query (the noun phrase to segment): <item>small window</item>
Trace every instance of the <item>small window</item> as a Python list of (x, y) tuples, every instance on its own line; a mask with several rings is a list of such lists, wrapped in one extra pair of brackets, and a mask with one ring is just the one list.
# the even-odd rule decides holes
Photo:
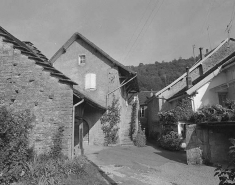
[(144, 118), (145, 116), (145, 108), (146, 107), (142, 106), (140, 108), (140, 118)]
[(79, 55), (78, 58), (78, 65), (85, 65), (86, 61), (86, 59), (85, 55)]
[(223, 106), (225, 106), (225, 102), (227, 98), (227, 92), (219, 92), (218, 94), (219, 100), (219, 104)]

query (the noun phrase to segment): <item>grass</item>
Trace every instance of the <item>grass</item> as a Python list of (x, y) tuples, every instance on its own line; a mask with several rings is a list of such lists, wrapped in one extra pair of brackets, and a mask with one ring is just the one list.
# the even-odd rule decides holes
[(20, 182), (13, 184), (16, 185), (79, 185), (101, 185), (110, 184), (106, 181), (105, 181), (99, 169), (88, 161), (85, 157), (76, 157), (72, 160), (67, 159), (64, 157), (57, 158), (53, 158), (48, 155), (41, 155), (36, 157), (26, 165), (28, 165), (28, 170), (23, 176)]

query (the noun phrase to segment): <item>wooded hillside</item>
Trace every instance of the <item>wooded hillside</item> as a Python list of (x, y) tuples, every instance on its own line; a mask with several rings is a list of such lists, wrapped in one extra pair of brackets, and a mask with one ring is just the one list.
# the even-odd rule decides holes
[[(144, 64), (140, 63), (139, 66), (130, 66), (132, 70), (136, 71), (138, 75), (138, 80), (140, 88), (141, 91), (152, 90), (156, 91), (160, 90), (175, 80), (179, 77), (186, 71), (186, 67), (191, 67), (195, 62), (194, 58), (192, 56), (191, 58), (185, 59), (180, 58), (177, 60), (175, 59), (169, 62), (161, 62), (161, 63), (156, 61), (154, 64)], [(196, 58), (197, 62), (198, 58)]]

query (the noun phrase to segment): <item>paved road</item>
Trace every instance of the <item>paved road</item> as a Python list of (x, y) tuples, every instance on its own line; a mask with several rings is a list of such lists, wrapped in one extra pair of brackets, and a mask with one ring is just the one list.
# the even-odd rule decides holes
[(85, 154), (88, 158), (90, 160), (98, 166), (112, 179), (118, 184), (129, 185), (188, 185), (215, 185), (219, 184), (218, 179), (214, 175), (214, 168), (206, 166), (192, 166), (186, 164), (186, 156), (185, 152), (172, 152), (161, 149), (152, 145), (140, 148), (133, 146), (124, 147), (120, 146), (110, 147), (106, 147), (90, 146), (85, 148)]

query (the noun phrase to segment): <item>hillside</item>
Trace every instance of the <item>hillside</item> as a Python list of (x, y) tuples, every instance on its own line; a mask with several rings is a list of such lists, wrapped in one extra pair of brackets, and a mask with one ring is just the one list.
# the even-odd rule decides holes
[(177, 60), (175, 59), (169, 62), (156, 62), (153, 64), (144, 64), (140, 63), (139, 66), (130, 66), (131, 69), (137, 72), (139, 85), (141, 91), (152, 90), (156, 91), (160, 90), (164, 87), (172, 82), (180, 76), (186, 71), (186, 67), (191, 67), (195, 62), (194, 58), (192, 56), (191, 58), (185, 59), (180, 58)]

